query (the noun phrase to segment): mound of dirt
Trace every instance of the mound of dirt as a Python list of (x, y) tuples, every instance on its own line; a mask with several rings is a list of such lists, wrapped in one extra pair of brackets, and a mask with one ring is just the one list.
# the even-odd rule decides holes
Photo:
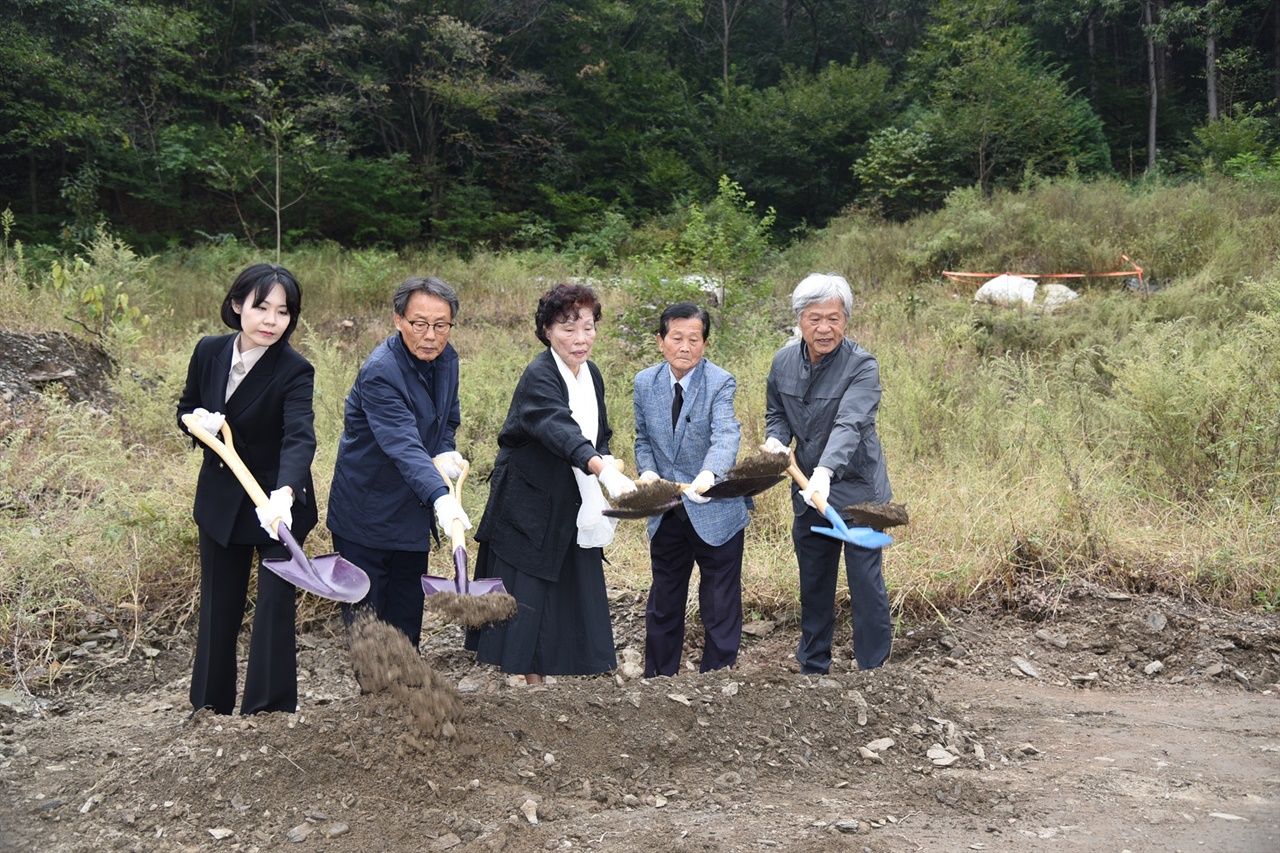
[(1161, 598), (1129, 598), (1081, 589), (1032, 622), (1000, 609), (953, 613), (947, 621), (902, 631), (889, 665), (873, 672), (851, 670), (848, 622), (837, 626), (838, 657), (827, 677), (796, 673), (794, 625), (752, 622), (736, 669), (698, 674), (700, 625), (690, 625), (685, 671), (673, 679), (636, 676), (643, 647), (643, 600), (623, 593), (612, 602), (620, 670), (600, 677), (557, 679), (533, 688), (482, 665), (462, 649), (462, 629), (428, 612), (421, 657), (395, 632), (367, 623), (350, 646), (337, 613), (323, 631), (299, 636), (299, 711), (251, 717), (188, 715), (189, 638), (95, 636), (74, 660), (87, 680), (41, 696), (43, 711), (0, 698), (0, 850), (266, 851), (291, 846), (332, 851), (688, 850), (910, 851), (927, 850), (1197, 849), (1209, 837), (1223, 851), (1280, 849), (1280, 685), (1280, 616), (1228, 614)]
[(90, 343), (59, 332), (48, 332), (32, 335), (0, 329), (0, 400), (15, 408), (38, 397), (46, 389), (53, 386), (62, 387), (71, 403), (87, 402), (108, 411), (113, 400), (106, 381), (114, 365), (102, 349)]

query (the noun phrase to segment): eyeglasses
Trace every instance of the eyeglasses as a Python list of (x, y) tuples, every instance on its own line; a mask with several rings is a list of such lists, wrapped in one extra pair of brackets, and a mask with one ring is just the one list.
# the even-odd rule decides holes
[(432, 330), (438, 335), (447, 335), (456, 323), (450, 322), (440, 322), (432, 323), (422, 320), (416, 320), (414, 321), (406, 321), (416, 335), (424, 335), (428, 329)]

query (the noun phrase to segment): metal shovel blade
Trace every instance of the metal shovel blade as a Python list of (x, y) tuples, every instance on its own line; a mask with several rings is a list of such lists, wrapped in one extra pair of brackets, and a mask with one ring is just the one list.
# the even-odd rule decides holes
[(653, 516), (660, 516), (681, 504), (681, 499), (677, 496), (661, 503), (636, 508), (611, 507), (603, 510), (602, 515), (606, 517), (625, 519), (647, 518)]
[(726, 479), (711, 486), (701, 493), (704, 497), (713, 498), (743, 498), (756, 496), (780, 483), (785, 479), (784, 475), (769, 475), (752, 477), (737, 477)]
[(321, 597), (341, 602), (353, 603), (362, 600), (368, 593), (370, 586), (368, 575), (361, 569), (335, 553), (309, 559), (286, 525), (280, 522), (276, 529), (278, 535), (289, 551), (291, 557), (263, 559), (264, 566), (291, 584)]
[(825, 510), (824, 515), (831, 523), (833, 527), (811, 527), (812, 532), (838, 539), (862, 548), (873, 550), (880, 549), (892, 544), (893, 540), (890, 535), (868, 528), (849, 528), (834, 508), (828, 505)]
[(464, 546), (456, 546), (454, 552), (455, 576), (451, 579), (426, 574), (421, 577), (421, 584), (426, 595), (449, 592), (461, 595), (467, 594), (467, 554)]

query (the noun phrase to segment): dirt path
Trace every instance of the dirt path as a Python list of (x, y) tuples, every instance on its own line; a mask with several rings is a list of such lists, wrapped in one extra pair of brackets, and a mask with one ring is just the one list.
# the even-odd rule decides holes
[[(344, 640), (334, 627), (299, 637), (301, 708), (296, 715), (187, 718), (188, 638), (151, 638), (123, 657), (124, 641), (107, 635), (82, 641), (80, 671), (98, 673), (88, 685), (46, 695), (38, 717), (15, 692), (0, 693), (0, 851), (191, 850), (463, 851), (587, 850), (1012, 851), (1278, 851), (1280, 843), (1280, 618), (1220, 613), (1165, 600), (1129, 598), (1083, 589), (1045, 611), (954, 613), (950, 621), (903, 632), (889, 667), (873, 673), (848, 672), (847, 656), (823, 679), (795, 674), (793, 625), (757, 624), (735, 671), (643, 681), (625, 666), (615, 675), (526, 688), (470, 661), (456, 627), (436, 625), (423, 657), (460, 695), (464, 716), (436, 739), (421, 732), (394, 692), (360, 695)], [(633, 659), (642, 642), (643, 605), (623, 595), (613, 608), (621, 659)]]

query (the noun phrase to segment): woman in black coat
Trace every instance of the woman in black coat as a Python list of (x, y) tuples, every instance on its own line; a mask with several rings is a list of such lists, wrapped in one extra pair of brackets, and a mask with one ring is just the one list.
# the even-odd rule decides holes
[(597, 366), (589, 361), (602, 308), (592, 289), (582, 286), (558, 285), (542, 296), (536, 313), (536, 334), (547, 349), (532, 360), (519, 381), (498, 439), (499, 451), (491, 477), (489, 499), (476, 535), (479, 546), (476, 577), (499, 577), (520, 606), (512, 621), (468, 633), (468, 644), (480, 662), (496, 664), (505, 672), (525, 675), (528, 684), (541, 683), (545, 675), (586, 675), (615, 669), (616, 661), (603, 569), (602, 546), (612, 541), (615, 520), (603, 517), (602, 483), (614, 498), (636, 486), (613, 466), (609, 451), (611, 433), (605, 408), (603, 380)]
[[(236, 279), (222, 305), (221, 318), (234, 334), (204, 337), (195, 346), (177, 411), (180, 428), (183, 415), (195, 413), (205, 429), (217, 436), (224, 420), (230, 425), (236, 451), (270, 498), (267, 505), (257, 509), (232, 471), (207, 447), (197, 483), (193, 515), (199, 529), (201, 572), (199, 629), (190, 694), (192, 707), (229, 715), (235, 708), (237, 674), (237, 639), (242, 622), (255, 549), (259, 558), (288, 557), (271, 524), (279, 517), (301, 543), (318, 520), (310, 468), (315, 450), (313, 401), (314, 371), (309, 362), (287, 343), (300, 318), (300, 287), (291, 273), (277, 265), (257, 264), (246, 268)], [(259, 568), (257, 596), (241, 714), (296, 710), (295, 587), (270, 571)]]

